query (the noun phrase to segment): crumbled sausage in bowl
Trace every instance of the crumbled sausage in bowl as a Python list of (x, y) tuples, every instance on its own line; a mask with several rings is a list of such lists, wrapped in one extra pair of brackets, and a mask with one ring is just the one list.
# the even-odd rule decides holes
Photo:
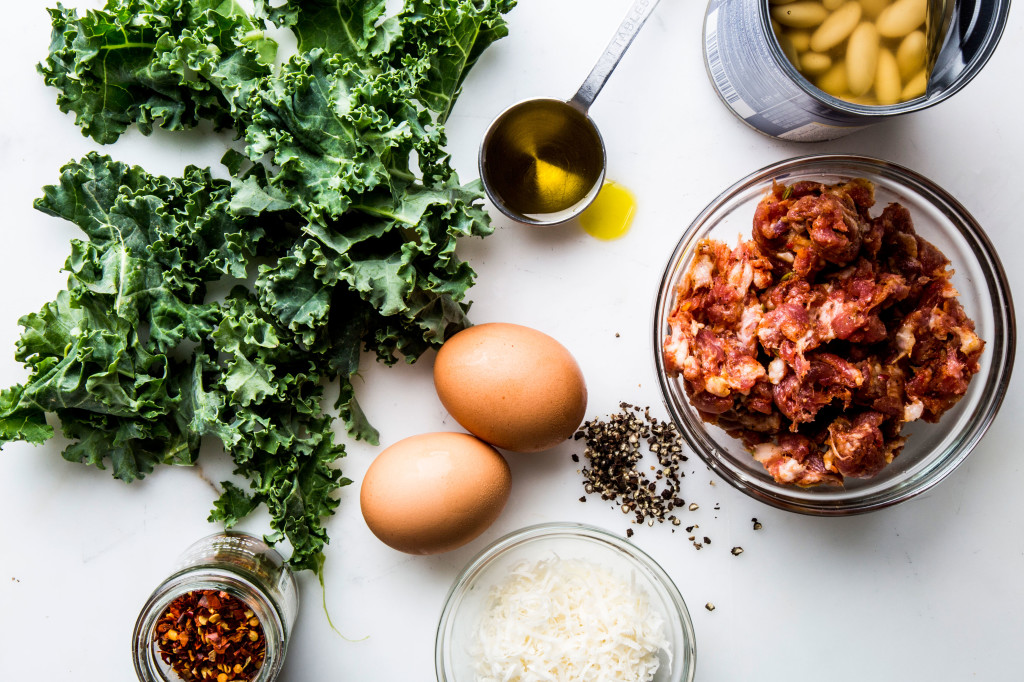
[(686, 231), (670, 259), (656, 304), (654, 338), (656, 364), (668, 408), (688, 443), (706, 463), (737, 488), (769, 504), (805, 513), (840, 515), (881, 508), (912, 497), (940, 481), (968, 455), (994, 418), (1006, 389), (1013, 360), (1015, 327), (1009, 289), (998, 258), (984, 233), (964, 207), (930, 181), (894, 164), (862, 157), (828, 155), (785, 161), (746, 177), (714, 201)]

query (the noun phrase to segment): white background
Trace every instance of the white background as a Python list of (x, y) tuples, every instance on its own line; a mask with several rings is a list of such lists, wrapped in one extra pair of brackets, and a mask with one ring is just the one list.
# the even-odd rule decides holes
[[(697, 635), (698, 681), (1021, 680), (1019, 652), (1024, 636), (1024, 495), (1021, 371), (1017, 372), (998, 419), (972, 457), (934, 490), (896, 508), (847, 519), (818, 519), (772, 510), (730, 489), (692, 456), (682, 495), (701, 507), (682, 516), (713, 540), (700, 552), (669, 526), (640, 527), (632, 540), (667, 568), (689, 605)], [(701, 49), (702, 1), (664, 0), (591, 110), (609, 147), (609, 177), (629, 187), (639, 199), (634, 229), (618, 242), (598, 242), (573, 225), (535, 230), (497, 218), (493, 237), (464, 243), (459, 251), (480, 272), (471, 316), (475, 322), (506, 321), (530, 325), (557, 337), (576, 355), (590, 387), (588, 418), (609, 415), (621, 400), (652, 406), (665, 417), (653, 368), (650, 327), (653, 300), (666, 257), (691, 219), (721, 191), (758, 167), (793, 156), (821, 152), (861, 153), (895, 161), (928, 176), (966, 204), (994, 241), (1018, 300), (1024, 300), (1022, 88), (1024, 45), (1020, 6), (1014, 8), (1001, 44), (985, 70), (961, 93), (930, 110), (893, 120), (831, 143), (799, 144), (771, 140), (745, 127), (720, 104), (705, 75)], [(12, 444), (0, 454), (0, 496), (5, 541), (0, 548), (0, 680), (133, 680), (129, 638), (139, 608), (187, 545), (216, 529), (204, 520), (230, 465), (219, 452), (204, 452), (201, 468), (164, 468), (129, 487), (102, 471), (62, 461), (57, 438), (41, 448)], [(508, 454), (515, 481), (505, 513), (484, 535), (460, 550), (433, 557), (405, 556), (382, 545), (366, 529), (358, 509), (358, 481), (379, 449), (351, 442), (342, 468), (357, 484), (342, 491), (340, 508), (327, 527), (326, 603), (343, 639), (328, 627), (315, 577), (300, 575), (303, 602), (282, 680), (415, 681), (433, 679), (434, 632), (445, 594), (461, 567), (489, 542), (511, 530), (542, 521), (586, 521), (624, 534), (627, 517), (594, 500), (581, 505), (582, 480), (570, 458), (572, 443), (535, 455)], [(56, 95), (33, 70), (49, 44), (48, 0), (3, 2), (3, 104), (0, 111), (0, 196), (4, 210), (0, 276), (0, 384), (23, 381), (25, 371), (12, 359), (19, 315), (37, 310), (65, 284), (60, 271), (76, 227), (30, 208), (42, 185), (56, 182), (60, 165), (95, 148), (53, 104)], [(508, 104), (532, 96), (570, 97), (627, 10), (627, 0), (523, 0), (508, 18), (512, 34), (486, 52), (469, 79), (448, 128), (455, 163), (465, 181), (474, 178), (476, 146), (489, 120)], [(432, 391), (430, 354), (416, 365), (385, 368), (365, 359), (358, 397), (387, 445), (409, 435), (457, 428)], [(207, 133), (139, 135), (133, 131), (105, 152), (154, 172), (178, 175), (186, 164), (216, 165), (227, 139)], [(256, 516), (244, 527), (258, 534), (267, 530), (266, 519)], [(727, 551), (737, 544), (747, 551), (737, 558)], [(755, 515), (765, 528), (752, 531)]]

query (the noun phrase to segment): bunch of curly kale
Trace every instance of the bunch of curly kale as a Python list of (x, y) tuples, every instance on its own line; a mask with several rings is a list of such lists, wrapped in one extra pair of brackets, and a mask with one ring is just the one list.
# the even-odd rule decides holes
[[(49, 57), (39, 66), (46, 83), (59, 89), (58, 105), (96, 142), (112, 143), (130, 126), (182, 130), (206, 121), (237, 132), (246, 153), (229, 150), (223, 160), (231, 180), (214, 179), (209, 170), (189, 167), (180, 178), (157, 177), (94, 153), (67, 165), (35, 207), (78, 224), (85, 238), (72, 241), (67, 288), (39, 312), (24, 316), (16, 356), (31, 371), (27, 381), (0, 393), (0, 441), (43, 442), (53, 434), (43, 414), (55, 413), (70, 443), (64, 458), (101, 467), (108, 459), (115, 477), (127, 481), (142, 477), (160, 463), (193, 464), (205, 435), (222, 443), (251, 490), (227, 482), (210, 518), (231, 525), (262, 503), (271, 511), (272, 541), (289, 540), (293, 567), (320, 571), (327, 536), (322, 522), (338, 504), (332, 493), (348, 482), (332, 464), (345, 454), (320, 403), (325, 382), (341, 382), (337, 409), (351, 436), (376, 442), (377, 436), (356, 403), (351, 380), (364, 347), (389, 365), (404, 357), (409, 362), (468, 324), (463, 297), (476, 275), (454, 252), (458, 237), (491, 232), (477, 186), (461, 186), (443, 149), (445, 121), (468, 70), (488, 45), (508, 32), (502, 17), (515, 0), (406, 0), (401, 10), (389, 14), (383, 0), (291, 0), (273, 7), (259, 0), (250, 15), (233, 0), (108, 0), (104, 9), (83, 14), (59, 6), (50, 11), (54, 28)], [(275, 68), (277, 44), (265, 34), (271, 24), (295, 32), (299, 54)], [(227, 284), (235, 284), (226, 297), (208, 293)]]

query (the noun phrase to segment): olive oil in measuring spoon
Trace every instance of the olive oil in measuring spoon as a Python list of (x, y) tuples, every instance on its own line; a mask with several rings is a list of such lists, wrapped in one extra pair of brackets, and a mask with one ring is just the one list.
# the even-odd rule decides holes
[(603, 147), (600, 135), (584, 114), (558, 100), (536, 99), (517, 104), (505, 113), (490, 134), (486, 149), (489, 157), (487, 179), (491, 193), (500, 205), (515, 206), (517, 212), (539, 222), (556, 221), (579, 211), (579, 203), (589, 201), (599, 191), (604, 169)]
[(564, 222), (580, 214), (601, 192), (605, 169), (605, 149), (600, 133), (587, 112), (637, 33), (658, 4), (658, 0), (635, 0), (612, 40), (576, 94), (567, 102), (546, 98), (531, 99), (512, 106), (496, 118), (488, 129), (481, 144), (478, 162), (484, 190), (497, 209), (514, 220), (532, 225), (552, 225)]

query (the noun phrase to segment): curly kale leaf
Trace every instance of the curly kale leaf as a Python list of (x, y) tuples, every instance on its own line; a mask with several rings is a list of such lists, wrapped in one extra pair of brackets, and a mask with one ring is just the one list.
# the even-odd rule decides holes
[(253, 295), (242, 287), (236, 287), (220, 308), (223, 318), (211, 337), (210, 353), (197, 356), (196, 374), (203, 377), (204, 385), (215, 387), (225, 397), (216, 415), (217, 435), (236, 463), (236, 472), (250, 481), (251, 493), (245, 494), (235, 486), (227, 486), (211, 517), (230, 526), (257, 504), (266, 504), (271, 516), (272, 543), (286, 537), (293, 549), (291, 563), (298, 568), (318, 569), (322, 550), (328, 539), (321, 519), (331, 515), (339, 502), (330, 493), (351, 482), (331, 465), (345, 454), (343, 446), (334, 442), (330, 417), (323, 413), (320, 405), (326, 372), (323, 361), (305, 350), (260, 309)]
[[(88, 239), (74, 241), (65, 268), (69, 273), (68, 288), (42, 309), (19, 320), (24, 329), (15, 357), (30, 370), (29, 380), (18, 389), (17, 402), (6, 406), (0, 439), (7, 441), (20, 436), (5, 424), (14, 416), (53, 412), (59, 417), (64, 434), (76, 440), (63, 453), (67, 459), (101, 466), (107, 456), (113, 464), (115, 477), (128, 481), (144, 476), (158, 463), (190, 464), (196, 460), (201, 433), (190, 428), (180, 410), (189, 371), (167, 352), (186, 341), (199, 343), (214, 329), (218, 315), (215, 304), (203, 303), (203, 282), (245, 264), (231, 262), (239, 257), (227, 246), (233, 231), (215, 215), (226, 212), (230, 189), (228, 182), (212, 180), (208, 172), (189, 167), (181, 180), (160, 179), (95, 154), (63, 168), (60, 185), (48, 187), (36, 206), (43, 211), (76, 222)], [(204, 234), (203, 259), (187, 250)]]
[(263, 2), (257, 2), (258, 9), (257, 14), (266, 14), (275, 25), (291, 28), (297, 38), (299, 51), (306, 52), (316, 48), (351, 59), (361, 59), (367, 56), (379, 56), (388, 52), (395, 34), (401, 30), (401, 23), (396, 16), (386, 16), (386, 0), (303, 0), (299, 2), (291, 0), (276, 8), (267, 8)]
[[(75, 441), (63, 452), (66, 459), (102, 467), (109, 461), (116, 477), (128, 481), (145, 476), (158, 464), (194, 464), (203, 435), (217, 438), (236, 463), (236, 473), (252, 481), (247, 506), (241, 503), (238, 487), (227, 487), (213, 515), (231, 525), (239, 511), (261, 503), (270, 508), (275, 539), (287, 538), (293, 549), (291, 562), (297, 567), (315, 568), (327, 536), (322, 523), (338, 503), (329, 494), (347, 482), (331, 464), (345, 454), (320, 406), (323, 383), (340, 369), (355, 371), (351, 365), (332, 368), (330, 358), (306, 350), (297, 337), (261, 309), (253, 293), (238, 287), (223, 301), (207, 301), (207, 284), (246, 273), (253, 257), (268, 257), (276, 241), (251, 219), (230, 214), (231, 183), (213, 179), (207, 171), (187, 167), (182, 178), (157, 177), (94, 154), (63, 168), (60, 185), (48, 187), (36, 207), (77, 223), (88, 239), (75, 241), (67, 265), (69, 286), (39, 312), (25, 317), (16, 357), (30, 369), (29, 381), (0, 395), (0, 439), (43, 440), (44, 412), (55, 412), (66, 435)], [(186, 343), (195, 348), (189, 355), (181, 352)]]
[(262, 24), (254, 21), (232, 0), (109, 0), (103, 10), (86, 12), (84, 16), (59, 4), (50, 11), (53, 26), (50, 55), (39, 67), (45, 82), (61, 91), (57, 102), (62, 112), (74, 111), (82, 132), (101, 143), (112, 143), (132, 124), (148, 135), (155, 123), (171, 131), (194, 127), (202, 119), (210, 119), (217, 128), (231, 127), (238, 112), (261, 79), (269, 76), (276, 51), (276, 42), (264, 36)]
[(304, 53), (319, 48), (328, 54), (359, 62), (367, 70), (406, 72), (416, 92), (409, 99), (431, 112), (435, 120), (442, 123), (446, 120), (464, 79), (485, 48), (508, 33), (503, 16), (515, 5), (515, 0), (408, 0), (396, 15), (387, 14), (384, 0), (287, 0), (282, 6), (271, 9), (259, 2), (260, 14), (280, 26), (290, 27), (298, 37), (300, 51)]
[(515, 4), (514, 0), (484, 0), (477, 2), (452, 2), (448, 0), (417, 0), (412, 3), (411, 20), (404, 23), (404, 52), (426, 65), (418, 87), (420, 100), (435, 113), (440, 122), (446, 121), (469, 71), (486, 48), (496, 40), (507, 35), (508, 31), (502, 15), (510, 11)]

